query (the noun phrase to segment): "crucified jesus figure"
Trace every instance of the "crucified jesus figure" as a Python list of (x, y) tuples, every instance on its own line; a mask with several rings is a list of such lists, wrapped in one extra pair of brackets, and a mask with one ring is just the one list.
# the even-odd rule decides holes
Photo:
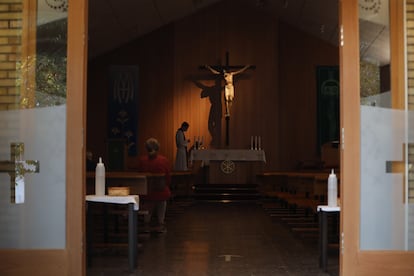
[(218, 75), (222, 75), (225, 81), (225, 89), (224, 87), (225, 93), (225, 97), (226, 111), (225, 116), (228, 117), (230, 116), (230, 109), (232, 102), (234, 98), (234, 93), (233, 76), (234, 76), (250, 68), (250, 64), (245, 66), (239, 70), (231, 72), (229, 72), (224, 69), (221, 70), (221, 72), (208, 65), (204, 66), (211, 71), (213, 73)]

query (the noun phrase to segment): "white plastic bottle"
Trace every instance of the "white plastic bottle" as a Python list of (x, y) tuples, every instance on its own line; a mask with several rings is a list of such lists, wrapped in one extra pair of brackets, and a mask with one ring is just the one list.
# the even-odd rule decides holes
[(328, 206), (332, 207), (336, 207), (337, 205), (337, 178), (335, 172), (334, 174), (334, 169), (332, 169), (330, 174), (328, 178)]
[(101, 157), (99, 157), (99, 164), (98, 162), (96, 166), (95, 183), (95, 194), (99, 196), (101, 196), (105, 195), (105, 167)]

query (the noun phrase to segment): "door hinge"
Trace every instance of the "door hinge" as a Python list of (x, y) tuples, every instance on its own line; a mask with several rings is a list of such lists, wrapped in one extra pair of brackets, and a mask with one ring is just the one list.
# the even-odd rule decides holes
[(341, 128), (341, 149), (344, 150), (344, 143), (345, 145), (344, 140), (345, 140), (344, 137), (345, 137), (344, 132), (344, 128)]
[(340, 244), (341, 248), (341, 254), (345, 253), (344, 252), (344, 234), (345, 233), (341, 232), (341, 240)]
[(343, 27), (341, 24), (340, 31), (340, 46), (343, 47), (344, 45), (344, 38)]

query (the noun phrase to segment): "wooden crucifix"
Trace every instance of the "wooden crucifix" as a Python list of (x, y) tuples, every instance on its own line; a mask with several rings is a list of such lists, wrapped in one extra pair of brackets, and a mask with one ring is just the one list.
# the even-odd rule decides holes
[(199, 67), (202, 69), (206, 69), (210, 70), (214, 74), (221, 75), (225, 82), (224, 91), (225, 105), (226, 109), (225, 113), (226, 123), (226, 146), (229, 146), (229, 131), (230, 109), (231, 105), (234, 98), (234, 76), (243, 72), (248, 69), (253, 69), (257, 68), (253, 65), (247, 65), (243, 66), (239, 65), (229, 65), (229, 54), (230, 53), (226, 52), (226, 65), (204, 65)]

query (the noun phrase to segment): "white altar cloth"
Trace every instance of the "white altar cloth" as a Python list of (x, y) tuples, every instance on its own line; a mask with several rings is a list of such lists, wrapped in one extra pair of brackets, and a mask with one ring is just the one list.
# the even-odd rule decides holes
[(225, 160), (240, 161), (260, 161), (266, 163), (265, 153), (263, 150), (237, 149), (211, 149), (209, 150), (192, 150), (190, 157), (190, 162), (197, 160), (206, 161), (217, 160), (221, 161)]
[(317, 207), (317, 211), (320, 212), (320, 211), (327, 212), (340, 212), (340, 206), (334, 206), (322, 205), (318, 205)]
[(106, 195), (102, 196), (92, 195), (87, 195), (86, 197), (86, 201), (99, 202), (107, 203), (122, 204), (126, 204), (133, 203), (134, 205), (134, 210), (139, 210), (139, 197), (138, 195), (118, 196), (108, 196)]

